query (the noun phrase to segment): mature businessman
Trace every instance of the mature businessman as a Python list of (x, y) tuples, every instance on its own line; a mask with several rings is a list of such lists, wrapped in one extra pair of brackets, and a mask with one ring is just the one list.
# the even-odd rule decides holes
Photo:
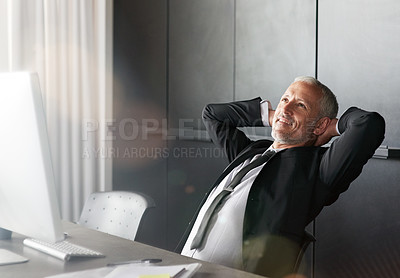
[[(208, 104), (203, 111), (203, 119), (208, 132), (214, 143), (225, 150), (230, 163), (212, 187), (192, 221), (185, 238), (186, 242), (181, 253), (188, 256), (241, 269), (271, 277), (282, 277), (291, 273), (300, 247), (304, 240), (306, 226), (319, 214), (323, 207), (332, 204), (342, 192), (346, 191), (353, 180), (361, 173), (363, 167), (384, 139), (385, 121), (377, 112), (368, 112), (355, 107), (350, 108), (337, 120), (338, 106), (335, 95), (324, 85), (312, 77), (298, 77), (283, 94), (277, 107), (274, 111), (269, 102), (259, 98), (222, 104)], [(253, 141), (237, 128), (246, 126), (271, 126), (274, 141), (266, 140)], [(337, 137), (329, 147), (321, 147), (333, 138)]]

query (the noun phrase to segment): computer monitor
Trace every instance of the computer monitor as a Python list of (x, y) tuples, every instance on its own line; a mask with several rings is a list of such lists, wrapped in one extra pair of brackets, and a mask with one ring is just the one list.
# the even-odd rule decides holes
[(0, 145), (1, 149), (0, 156), (0, 227), (26, 236), (51, 242), (59, 241), (64, 239), (55, 185), (55, 181), (47, 132), (46, 122), (38, 76), (34, 73), (20, 72), (0, 73)]

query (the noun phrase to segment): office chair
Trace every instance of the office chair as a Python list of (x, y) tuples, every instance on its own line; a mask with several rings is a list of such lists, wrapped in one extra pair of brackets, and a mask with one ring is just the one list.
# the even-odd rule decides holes
[(96, 192), (91, 194), (85, 204), (78, 222), (80, 225), (103, 232), (124, 238), (134, 240), (136, 235), (143, 215), (148, 208), (155, 207), (155, 204), (152, 198), (141, 193), (121, 191), (112, 191), (110, 192)]
[(299, 270), (302, 260), (303, 256), (309, 245), (311, 243), (316, 241), (315, 237), (310, 233), (306, 231), (305, 232), (302, 244), (298, 254), (297, 257), (296, 261), (293, 268), (293, 273), (297, 273)]

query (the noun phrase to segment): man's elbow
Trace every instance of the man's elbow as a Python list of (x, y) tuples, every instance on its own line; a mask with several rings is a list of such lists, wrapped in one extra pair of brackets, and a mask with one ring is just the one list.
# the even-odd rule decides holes
[(385, 124), (385, 120), (379, 113), (375, 112), (373, 112), (369, 115), (369, 119), (368, 119), (371, 130), (379, 142), (379, 145), (384, 140), (386, 123)]
[(207, 120), (211, 118), (212, 118), (213, 111), (212, 104), (209, 104), (205, 106), (202, 111), (202, 118), (203, 120)]

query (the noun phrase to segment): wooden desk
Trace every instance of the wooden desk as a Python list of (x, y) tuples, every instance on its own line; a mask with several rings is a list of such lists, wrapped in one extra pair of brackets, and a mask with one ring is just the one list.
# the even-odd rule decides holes
[(43, 277), (63, 273), (95, 268), (104, 267), (107, 263), (127, 260), (149, 258), (161, 258), (163, 262), (159, 265), (186, 264), (196, 262), (201, 262), (202, 266), (195, 275), (196, 278), (205, 277), (209, 278), (218, 277), (226, 277), (233, 278), (237, 277), (250, 278), (263, 277), (257, 275), (206, 262), (200, 261), (182, 256), (178, 254), (154, 247), (91, 230), (69, 222), (63, 222), (64, 230), (68, 233), (70, 242), (78, 244), (101, 252), (107, 256), (103, 258), (78, 259), (65, 262), (28, 247), (24, 246), (22, 242), (25, 237), (13, 233), (12, 240), (0, 240), (0, 248), (4, 248), (28, 258), (29, 262), (19, 264), (0, 266), (0, 278), (37, 277)]

